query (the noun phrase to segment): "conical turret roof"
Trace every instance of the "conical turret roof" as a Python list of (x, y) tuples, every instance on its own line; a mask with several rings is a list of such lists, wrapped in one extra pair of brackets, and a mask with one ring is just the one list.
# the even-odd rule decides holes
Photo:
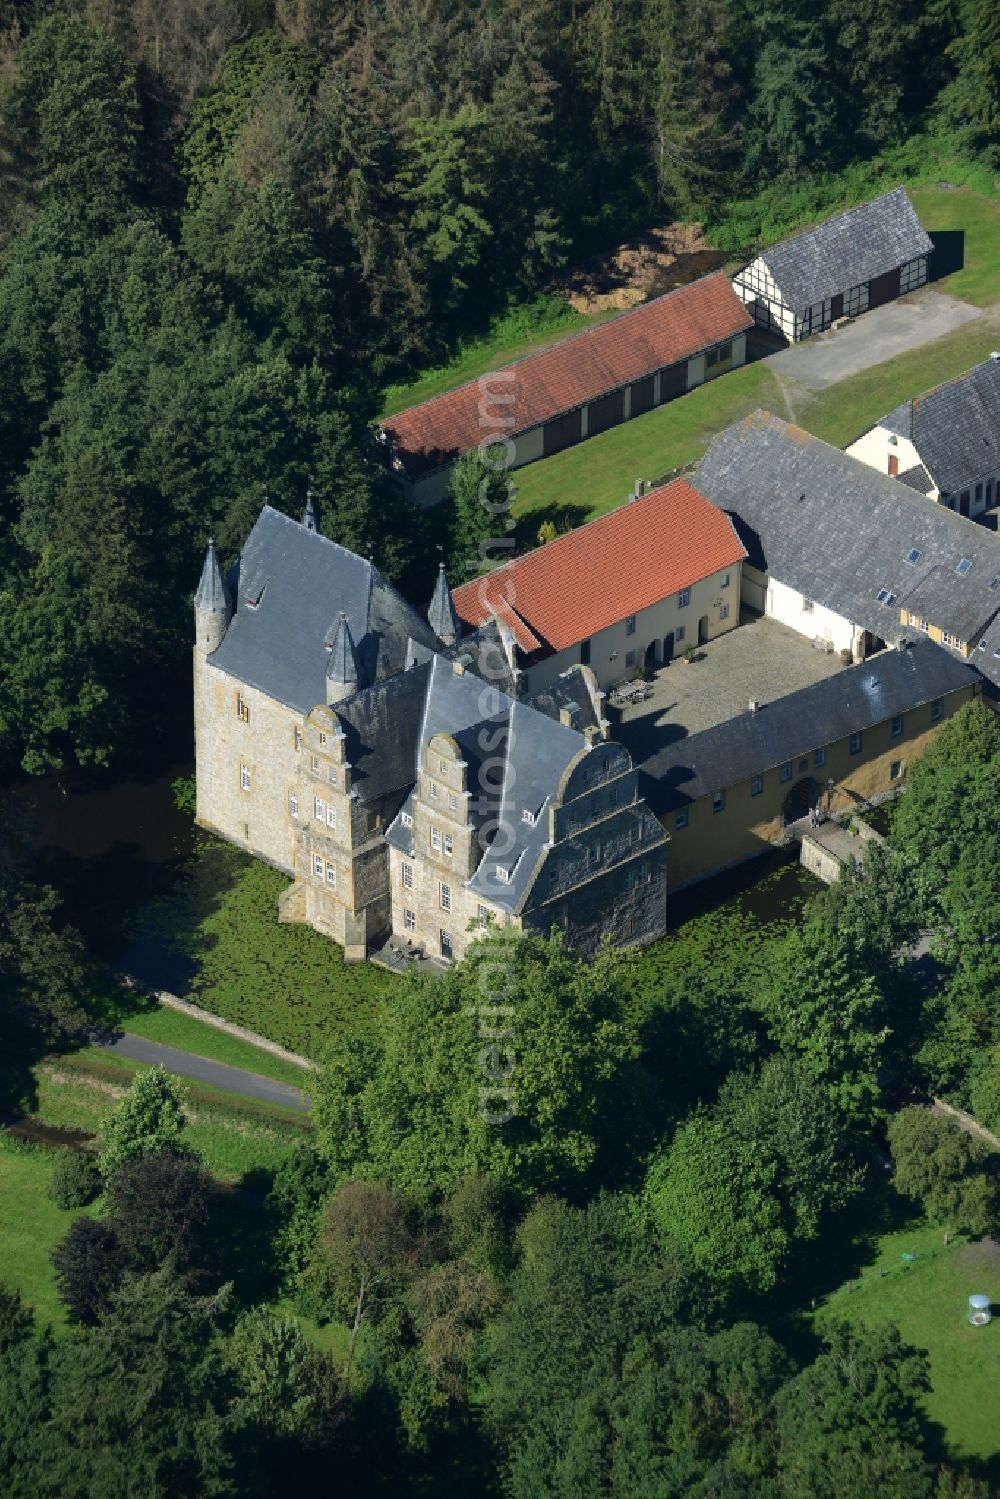
[(196, 609), (213, 612), (229, 612), (230, 600), (221, 563), (214, 541), (210, 540), (208, 546), (201, 576), (194, 602)]
[(330, 681), (356, 687), (361, 686), (361, 672), (357, 654), (345, 612), (341, 611), (334, 635), (326, 667), (326, 677)]
[(428, 611), (428, 623), (440, 641), (451, 642), (457, 640), (459, 633), (459, 622), (446, 575), (444, 562), (441, 561), (433, 595)]

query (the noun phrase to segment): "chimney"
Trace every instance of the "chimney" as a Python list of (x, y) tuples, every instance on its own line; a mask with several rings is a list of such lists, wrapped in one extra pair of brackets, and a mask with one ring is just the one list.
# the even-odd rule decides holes
[(761, 706), (759, 700), (755, 699), (749, 699), (749, 712), (752, 714), (756, 714)]
[(645, 481), (640, 478), (636, 480), (635, 493), (637, 498), (643, 496), (645, 488)]

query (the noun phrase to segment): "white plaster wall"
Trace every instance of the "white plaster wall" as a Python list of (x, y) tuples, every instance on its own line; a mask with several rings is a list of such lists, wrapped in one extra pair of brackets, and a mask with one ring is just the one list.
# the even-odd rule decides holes
[[(888, 458), (894, 454), (899, 460), (899, 468), (901, 472), (913, 467), (920, 462), (919, 455), (911, 440), (890, 433), (885, 427), (878, 426), (864, 434), (846, 449), (847, 453), (883, 474), (888, 475)], [(931, 498), (938, 499), (938, 492), (935, 488), (931, 494)]]
[(830, 642), (835, 650), (854, 650), (856, 631), (852, 622), (815, 602), (811, 611), (803, 608), (803, 595), (771, 577), (767, 584), (765, 613), (810, 639), (819, 638)]
[[(643, 665), (647, 646), (652, 642), (657, 643), (657, 665), (661, 662), (663, 637), (682, 626), (685, 630), (685, 640), (675, 642), (675, 658), (689, 645), (698, 646), (699, 619), (708, 615), (710, 640), (738, 625), (741, 590), (741, 564), (737, 563), (693, 585), (690, 589), (690, 602), (682, 608), (675, 593), (637, 613), (635, 634), (627, 635), (625, 619), (592, 636), (590, 664), (599, 688), (605, 691), (624, 678), (633, 676), (636, 668)], [(580, 646), (576, 644), (528, 667), (528, 691), (532, 693), (547, 688), (562, 672), (580, 661)], [(626, 655), (634, 649), (637, 659), (633, 666), (626, 666)], [(722, 605), (728, 605), (728, 618), (720, 619)], [(726, 587), (722, 581), (728, 573), (730, 581)]]
[(706, 377), (706, 354), (698, 354), (688, 360), (687, 371), (687, 389), (690, 390), (704, 382)]

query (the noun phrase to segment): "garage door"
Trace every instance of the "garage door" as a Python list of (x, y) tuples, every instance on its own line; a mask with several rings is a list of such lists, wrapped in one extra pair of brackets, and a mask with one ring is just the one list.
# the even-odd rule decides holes
[(869, 283), (869, 309), (873, 309), (897, 298), (900, 294), (900, 268), (893, 270), (873, 279)]
[(622, 422), (624, 417), (624, 391), (618, 390), (591, 403), (588, 408), (587, 426), (588, 436), (593, 436)]
[(687, 361), (662, 370), (661, 374), (660, 393), (661, 403), (676, 396), (686, 393), (687, 387)]
[(581, 428), (581, 411), (576, 409), (546, 423), (543, 430), (543, 453), (546, 457), (563, 450), (580, 440)]
[(632, 416), (636, 416), (652, 409), (653, 403), (654, 380), (652, 375), (635, 382), (631, 385), (631, 401), (630, 410)]

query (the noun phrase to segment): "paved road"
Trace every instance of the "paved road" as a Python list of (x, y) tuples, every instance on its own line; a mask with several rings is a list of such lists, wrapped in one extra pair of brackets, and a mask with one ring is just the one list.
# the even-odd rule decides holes
[(841, 329), (810, 338), (770, 356), (765, 361), (779, 376), (793, 379), (812, 390), (822, 390), (847, 377), (932, 341), (984, 315), (982, 310), (930, 288), (925, 288), (901, 301), (893, 302), (860, 317)]
[(126, 1033), (113, 1042), (105, 1043), (105, 1048), (150, 1065), (162, 1065), (172, 1072), (246, 1098), (277, 1104), (301, 1112), (306, 1112), (310, 1104), (301, 1089), (246, 1070), (210, 1060), (191, 1053)]

